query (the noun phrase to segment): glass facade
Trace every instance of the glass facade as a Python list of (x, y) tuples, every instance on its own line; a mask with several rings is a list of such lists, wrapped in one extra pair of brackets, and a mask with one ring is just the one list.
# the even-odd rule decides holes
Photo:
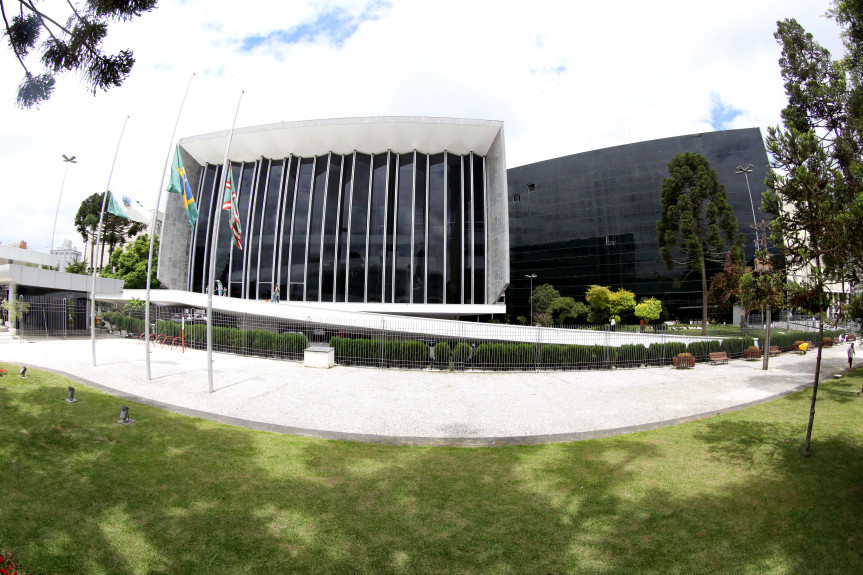
[[(758, 221), (767, 217), (758, 211), (767, 167), (767, 158), (760, 130), (756, 128), (707, 133), (638, 143), (558, 158), (507, 170), (509, 201), (511, 283), (507, 291), (507, 312), (513, 317), (529, 315), (530, 274), (537, 274), (534, 286), (551, 283), (561, 294), (582, 301), (589, 286), (595, 284), (631, 290), (638, 297), (657, 297), (680, 318), (700, 317), (701, 295), (700, 274), (694, 274), (684, 265), (669, 270), (659, 255), (656, 226), (660, 217), (662, 182), (668, 175), (668, 164), (677, 153), (694, 151), (705, 156), (726, 188), (728, 199), (734, 209), (740, 231), (746, 235), (746, 256), (749, 261), (754, 257), (754, 238), (752, 206), (745, 179), (735, 174), (736, 166), (755, 165), (749, 179)], [(709, 274), (719, 270), (721, 262), (709, 265)], [(474, 242), (475, 249), (481, 249), (480, 242)]]
[(484, 304), (487, 286), (484, 263), (486, 186), (484, 157), (471, 153), (462, 155), (446, 152), (429, 155), (415, 151), (404, 153), (385, 152), (372, 154), (354, 153), (343, 155), (332, 153), (311, 157), (264, 158), (258, 161), (232, 164), (243, 233), (243, 249), (238, 249), (232, 239), (228, 211), (222, 211), (218, 190), (221, 174), (220, 165), (204, 165), (196, 195), (200, 214), (191, 240), (188, 290), (204, 292), (209, 270), (209, 251), (215, 217), (220, 217), (216, 257), (216, 276), (234, 297), (264, 300), (272, 298), (277, 285), (281, 301)]

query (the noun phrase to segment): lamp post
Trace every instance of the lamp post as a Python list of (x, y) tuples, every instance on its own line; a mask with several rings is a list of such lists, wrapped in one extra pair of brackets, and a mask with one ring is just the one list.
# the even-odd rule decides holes
[(533, 287), (532, 289), (533, 280), (538, 276), (535, 274), (529, 274), (524, 276), (530, 280), (530, 324), (532, 327), (533, 323)]
[[(754, 208), (754, 204), (748, 179), (748, 174), (752, 172), (754, 166), (750, 164), (745, 168), (738, 166), (735, 172), (736, 175), (743, 174), (745, 177), (752, 210), (753, 220), (753, 227), (755, 231), (755, 250), (756, 254), (755, 265), (756, 271), (759, 271), (759, 260), (757, 256), (759, 251), (767, 252), (767, 234), (766, 229), (762, 229), (761, 237), (759, 237), (759, 225), (757, 221)], [(769, 366), (770, 332), (771, 316), (771, 309), (769, 303), (766, 306), (764, 351), (762, 361), (762, 369), (767, 370)], [(764, 265), (762, 273), (770, 273), (770, 269), (769, 265)]]
[(77, 163), (76, 156), (68, 157), (63, 153), (62, 158), (66, 166), (64, 173), (64, 177), (61, 184), (61, 188), (56, 211), (55, 214), (55, 220), (52, 232), (52, 238), (49, 253), (53, 252), (53, 248), (55, 236), (57, 220), (63, 191), (68, 170), (70, 163)]
[[(744, 175), (746, 180), (747, 188), (749, 195), (753, 218), (753, 224), (757, 226), (757, 221), (754, 208), (754, 204), (748, 179), (748, 173), (752, 172), (754, 167), (751, 163), (745, 168), (738, 166), (736, 169), (735, 174), (739, 175), (742, 174)], [(756, 227), (756, 250), (758, 247), (758, 231)]]

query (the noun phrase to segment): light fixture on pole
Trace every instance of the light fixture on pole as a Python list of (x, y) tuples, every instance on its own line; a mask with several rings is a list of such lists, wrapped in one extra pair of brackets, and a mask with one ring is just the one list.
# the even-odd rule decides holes
[(530, 325), (533, 325), (533, 289), (532, 285), (533, 283), (533, 279), (537, 278), (537, 274), (529, 274), (524, 276), (530, 280)]
[[(767, 251), (767, 233), (766, 229), (761, 229), (761, 233), (759, 237), (759, 228), (766, 228), (766, 223), (759, 225), (756, 218), (751, 190), (748, 179), (748, 174), (752, 172), (754, 166), (750, 164), (745, 168), (738, 166), (735, 172), (736, 175), (743, 174), (745, 177), (752, 210), (753, 220), (753, 227), (755, 231), (755, 252), (754, 267), (756, 272), (763, 273), (772, 273), (772, 268)], [(770, 332), (771, 332), (770, 325), (772, 321), (771, 314), (771, 309), (769, 303), (766, 306), (764, 351), (762, 362), (762, 369), (767, 370), (769, 366)], [(760, 261), (759, 252), (765, 252), (765, 262)]]
[(63, 161), (66, 165), (59, 195), (57, 207), (55, 214), (55, 220), (52, 232), (52, 235), (49, 253), (53, 252), (53, 250), (56, 228), (60, 205), (66, 177), (68, 172), (69, 164), (77, 163), (76, 156), (67, 157), (65, 154), (61, 154)]
[[(748, 174), (752, 172), (754, 167), (751, 163), (746, 168), (740, 167), (742, 166), (737, 166), (735, 173), (738, 175), (743, 174), (745, 177), (747, 185), (747, 188), (749, 195), (753, 218), (753, 224), (757, 226), (757, 220), (754, 208), (754, 204), (748, 179)], [(756, 251), (758, 248), (758, 243), (759, 237), (757, 227), (756, 229)]]

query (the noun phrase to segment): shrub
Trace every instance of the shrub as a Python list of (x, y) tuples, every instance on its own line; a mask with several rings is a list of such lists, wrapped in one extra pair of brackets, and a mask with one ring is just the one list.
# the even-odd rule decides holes
[(463, 364), (467, 362), (470, 357), (471, 353), (471, 348), (470, 344), (463, 342), (459, 342), (455, 347), (452, 353), (452, 361), (457, 364)]
[(754, 343), (754, 339), (749, 337), (743, 338), (730, 338), (724, 339), (721, 343), (720, 350), (724, 350), (727, 354), (729, 358), (737, 358), (742, 357), (743, 351)]
[(711, 340), (712, 341), (692, 342), (687, 346), (687, 351), (698, 360), (703, 361), (709, 357), (709, 353), (721, 351), (721, 344), (719, 341)]
[(434, 347), (434, 359), (436, 364), (440, 367), (445, 367), (449, 365), (450, 359), (452, 354), (449, 342), (443, 341), (441, 342), (437, 342)]
[(646, 364), (648, 357), (648, 349), (642, 344), (625, 344), (618, 347), (617, 358), (617, 365), (624, 367), (637, 367), (642, 364)]

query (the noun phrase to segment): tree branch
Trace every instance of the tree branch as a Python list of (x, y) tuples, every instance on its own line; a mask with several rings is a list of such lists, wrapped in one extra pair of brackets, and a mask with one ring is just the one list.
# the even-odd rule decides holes
[[(32, 75), (29, 71), (24, 63), (22, 58), (16, 46), (10, 41), (10, 44), (12, 47), (17, 59), (24, 70), (27, 77), (31, 77)], [(5, 8), (2, 0), (0, 0), (0, 12), (3, 18), (5, 27), (7, 33), (11, 38), (10, 27), (5, 12)], [(23, 8), (22, 10), (22, 18), (23, 16)]]

